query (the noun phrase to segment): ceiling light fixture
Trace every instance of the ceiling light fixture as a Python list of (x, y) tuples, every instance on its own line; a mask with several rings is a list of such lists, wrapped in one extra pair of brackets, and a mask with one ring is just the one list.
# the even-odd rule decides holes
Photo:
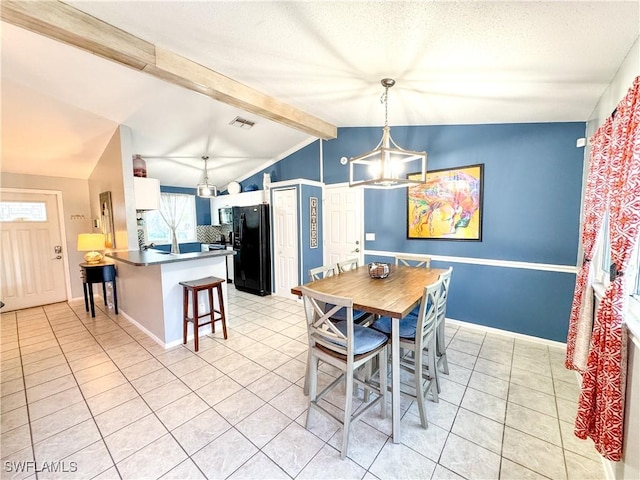
[(209, 183), (207, 166), (208, 156), (204, 155), (201, 157), (204, 161), (204, 182), (197, 185), (197, 196), (206, 198), (215, 197), (217, 196), (217, 187)]
[[(390, 78), (383, 78), (381, 83), (385, 90), (381, 98), (385, 111), (385, 120), (382, 138), (378, 145), (373, 150), (349, 159), (349, 187), (361, 186), (371, 188), (396, 188), (425, 183), (426, 179), (427, 154), (423, 151), (419, 152), (402, 149), (392, 140), (388, 123), (388, 90), (395, 85), (395, 80)], [(404, 164), (421, 161), (421, 170), (414, 175), (412, 179), (399, 177), (404, 173)]]

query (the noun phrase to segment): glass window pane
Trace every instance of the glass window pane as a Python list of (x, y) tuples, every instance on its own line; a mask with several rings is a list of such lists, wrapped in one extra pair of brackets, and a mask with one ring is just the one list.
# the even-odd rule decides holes
[(0, 203), (0, 222), (43, 222), (47, 221), (46, 206), (44, 202), (18, 202), (4, 201)]
[(180, 218), (176, 228), (176, 235), (179, 243), (190, 242), (196, 242), (196, 230), (195, 195), (167, 193), (161, 193), (162, 214), (158, 211), (151, 211), (146, 213), (146, 221), (147, 241), (158, 244), (163, 243), (171, 243), (171, 230), (164, 218), (171, 223), (174, 218)]

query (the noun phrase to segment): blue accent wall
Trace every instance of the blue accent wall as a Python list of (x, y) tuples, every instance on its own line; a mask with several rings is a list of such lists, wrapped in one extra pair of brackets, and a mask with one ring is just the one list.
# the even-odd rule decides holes
[[(322, 240), (323, 236), (322, 215), (322, 187), (318, 186), (299, 184), (292, 184), (292, 185), (276, 188), (271, 190), (271, 202), (273, 205), (273, 196), (276, 191), (295, 188), (298, 201), (296, 209), (296, 213), (298, 226), (298, 250), (300, 255), (298, 273), (298, 284), (308, 283), (308, 269), (323, 265), (323, 245)], [(310, 198), (315, 196), (318, 200), (318, 248), (310, 248), (311, 224)], [(271, 209), (271, 221), (273, 226), (273, 209)], [(272, 243), (275, 244), (273, 235), (274, 235), (272, 228)], [(275, 285), (275, 279), (272, 278), (272, 285)], [(274, 272), (272, 268), (272, 277)]]
[[(322, 221), (322, 188), (317, 186), (305, 185), (301, 185), (301, 194), (302, 216), (300, 224), (303, 257), (302, 268), (302, 277), (298, 282), (305, 283), (309, 281), (308, 274), (309, 269), (314, 268), (323, 264), (323, 245), (322, 240), (323, 236)], [(310, 200), (312, 196), (318, 198), (318, 209), (317, 213), (318, 225), (318, 244), (317, 248), (310, 248), (311, 224)]]
[(320, 146), (318, 140), (304, 147), (276, 163), (247, 178), (240, 183), (244, 192), (247, 185), (256, 184), (260, 190), (263, 189), (263, 173), (269, 173), (271, 177), (271, 182), (291, 180), (302, 178), (316, 181), (320, 181)]
[[(394, 127), (390, 130), (396, 143), (406, 149), (428, 152), (428, 170), (484, 163), (483, 229), (481, 242), (407, 239), (407, 189), (385, 190), (365, 189), (364, 231), (376, 234), (376, 240), (365, 242), (365, 250), (376, 250), (575, 266), (577, 258), (584, 150), (576, 147), (576, 140), (585, 136), (585, 122), (555, 123)], [(451, 318), (505, 330), (565, 342), (575, 279), (573, 274), (516, 268), (451, 263), (454, 269), (447, 315)], [(340, 165), (340, 158), (354, 156), (374, 148), (380, 140), (382, 131), (379, 127), (338, 128), (338, 138), (323, 142), (323, 179), (326, 184), (348, 182), (348, 166)], [(281, 176), (279, 180), (298, 178), (319, 179), (317, 160), (318, 141), (310, 145), (270, 167)], [(366, 261), (393, 259), (366, 255)], [(449, 264), (433, 261), (433, 267), (447, 268)]]

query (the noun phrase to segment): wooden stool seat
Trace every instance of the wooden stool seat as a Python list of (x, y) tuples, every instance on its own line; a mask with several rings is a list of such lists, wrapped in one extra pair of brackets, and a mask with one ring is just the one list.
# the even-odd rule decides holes
[[(222, 288), (222, 283), (226, 280), (211, 276), (189, 281), (179, 282), (183, 287), (183, 344), (187, 344), (187, 338), (188, 322), (192, 322), (194, 326), (194, 345), (196, 353), (199, 347), (199, 338), (198, 331), (199, 327), (205, 326), (210, 324), (213, 333), (215, 333), (215, 321), (221, 320), (222, 324), (224, 339), (227, 339), (227, 334), (226, 321)], [(198, 306), (198, 291), (208, 291), (209, 308), (208, 312), (200, 314)], [(217, 290), (219, 306), (219, 310), (214, 309), (213, 290)], [(192, 295), (192, 317), (188, 317), (189, 295), (190, 291)], [(200, 323), (199, 320), (209, 315), (210, 320), (204, 323)], [(215, 314), (219, 314), (216, 318)]]

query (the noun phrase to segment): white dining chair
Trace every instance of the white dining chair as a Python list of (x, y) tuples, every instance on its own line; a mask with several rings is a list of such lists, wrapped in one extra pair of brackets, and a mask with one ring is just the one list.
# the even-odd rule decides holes
[(399, 265), (415, 267), (419, 267), (430, 268), (431, 257), (423, 255), (409, 254), (395, 254), (395, 265)]
[[(417, 317), (408, 316), (400, 320), (400, 348), (414, 353), (410, 356), (402, 356), (400, 367), (413, 373), (415, 393), (400, 390), (402, 394), (415, 399), (417, 403), (422, 427), (426, 429), (428, 425), (425, 403), (425, 399), (430, 392), (434, 402), (439, 402), (437, 383), (436, 336), (438, 302), (442, 288), (442, 281), (439, 279), (434, 283), (425, 287)], [(387, 317), (382, 317), (371, 326), (391, 336), (391, 319)], [(425, 368), (425, 358), (427, 363)]]
[(309, 273), (310, 281), (315, 281), (324, 278), (336, 275), (338, 272), (336, 265), (326, 265), (317, 267), (309, 269)]
[[(445, 324), (447, 300), (453, 268), (451, 266), (445, 273), (438, 275), (442, 283), (442, 289), (439, 297), (437, 310), (436, 345), (437, 365), (441, 368), (443, 373), (449, 375), (448, 363), (446, 353), (447, 348), (445, 334)], [(442, 391), (438, 379), (438, 392)]]
[[(381, 402), (381, 416), (386, 418), (387, 366), (387, 351), (388, 337), (381, 332), (355, 324), (353, 320), (353, 304), (352, 299), (324, 294), (302, 286), (301, 290), (303, 297), (307, 322), (309, 349), (309, 399), (305, 427), (308, 428), (312, 411), (317, 411), (341, 423), (343, 427), (341, 458), (346, 458), (351, 425), (362, 415)], [(343, 382), (345, 395), (344, 414), (342, 418), (337, 416), (332, 408), (326, 408), (321, 402), (322, 398)], [(329, 364), (344, 372), (320, 392), (318, 392), (318, 365), (320, 360)], [(355, 376), (356, 369), (370, 362), (373, 358), (378, 358), (380, 366), (378, 385), (360, 379)], [(357, 410), (353, 411), (353, 393), (355, 384), (363, 387), (365, 392), (376, 394), (375, 399), (363, 403)], [(346, 320), (338, 322), (332, 321), (332, 316), (343, 307), (346, 311)], [(330, 310), (324, 311), (327, 304), (334, 305)]]
[(338, 272), (343, 273), (357, 268), (359, 263), (357, 258), (354, 258), (343, 261), (337, 263)]

